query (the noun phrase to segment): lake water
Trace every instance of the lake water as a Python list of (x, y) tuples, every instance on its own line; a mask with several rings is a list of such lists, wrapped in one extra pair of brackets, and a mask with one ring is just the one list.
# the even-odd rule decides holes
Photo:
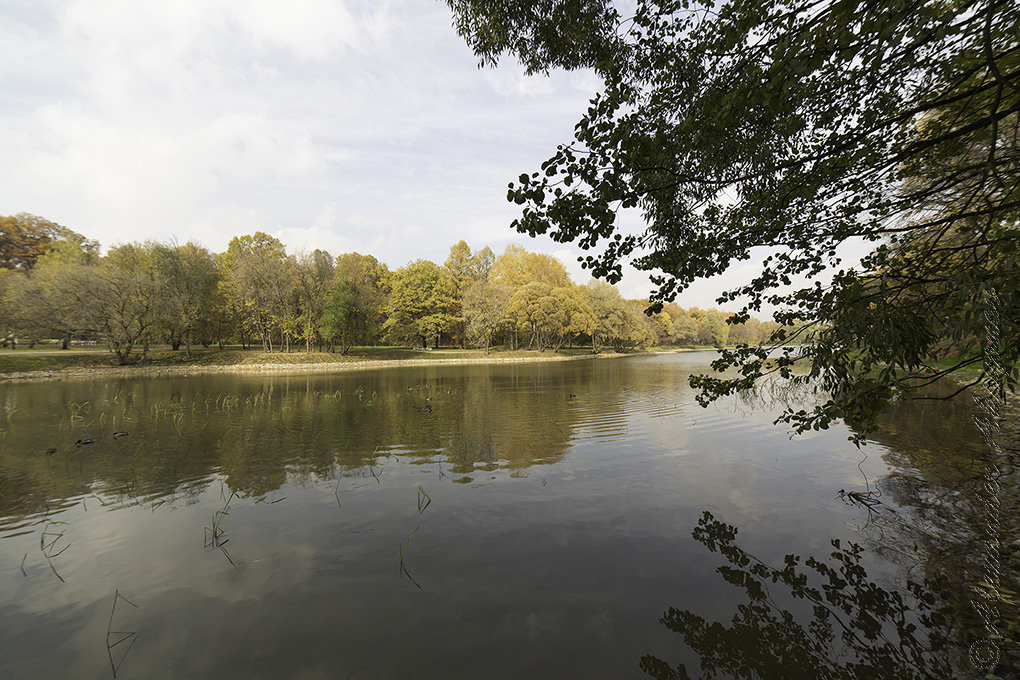
[[(816, 677), (823, 666), (848, 667), (854, 658), (886, 670), (865, 677), (929, 677), (939, 669), (962, 673), (960, 647), (980, 635), (966, 597), (981, 538), (966, 517), (987, 459), (969, 398), (899, 405), (883, 417), (881, 430), (859, 451), (843, 426), (792, 438), (786, 426), (772, 424), (781, 407), (776, 399), (746, 396), (699, 408), (687, 375), (708, 370), (711, 352), (592, 361), (405, 368), (331, 375), (213, 376), (0, 385), (0, 678), (597, 678), (674, 677), (680, 664), (695, 678), (701, 667), (743, 677), (739, 663), (770, 677)], [(831, 637), (810, 624), (819, 603), (797, 591), (791, 571), (772, 579), (792, 553), (838, 621)], [(948, 622), (928, 621), (907, 592), (909, 580), (935, 592), (932, 607), (949, 606)], [(849, 566), (849, 587), (823, 591), (818, 570), (803, 564), (812, 556), (834, 568)], [(879, 640), (842, 641), (842, 622), (876, 620)], [(917, 625), (906, 653), (895, 626), (899, 620)], [(951, 643), (942, 651), (927, 651), (940, 634)]]

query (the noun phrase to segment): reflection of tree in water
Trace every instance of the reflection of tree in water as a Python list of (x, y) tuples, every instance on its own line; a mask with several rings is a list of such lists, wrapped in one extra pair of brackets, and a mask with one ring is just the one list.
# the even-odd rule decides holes
[[(1020, 449), (1020, 430), (1016, 404), (1006, 407), (1002, 416), (1001, 455), (992, 455), (975, 424), (975, 408), (970, 396), (946, 401), (895, 402), (879, 417), (878, 426), (868, 437), (886, 448), (881, 456), (893, 471), (877, 485), (886, 500), (893, 500), (895, 509), (871, 513), (861, 532), (871, 550), (925, 578), (939, 578), (956, 585), (949, 593), (958, 645), (966, 647), (989, 636), (985, 617), (994, 617), (994, 629), (1001, 635), (1004, 661), (1020, 665), (1020, 507), (1015, 460)], [(952, 386), (935, 386), (929, 397), (942, 397)], [(992, 475), (999, 481), (992, 497), (985, 481)], [(990, 562), (998, 583), (988, 583)]]
[[(701, 677), (876, 679), (903, 680), (953, 677), (960, 666), (960, 655), (949, 644), (951, 629), (944, 601), (921, 584), (909, 582), (904, 591), (886, 589), (871, 581), (862, 566), (862, 548), (834, 541), (829, 561), (787, 554), (782, 567), (772, 567), (735, 544), (737, 529), (704, 512), (693, 534), (695, 539), (730, 562), (717, 570), (724, 580), (746, 592), (747, 602), (739, 605), (730, 623), (709, 622), (695, 613), (670, 607), (660, 622), (679, 635), (700, 657)], [(654, 678), (677, 680), (692, 677), (684, 665), (673, 666), (667, 661), (647, 654), (641, 661), (641, 669)]]
[[(90, 386), (31, 385), (9, 395), (12, 409), (33, 415), (5, 431), (5, 447), (0, 452), (0, 509), (4, 516), (18, 516), (58, 506), (64, 499), (87, 498), (94, 494), (121, 504), (160, 502), (197, 495), (222, 475), (231, 489), (246, 496), (265, 494), (288, 482), (315, 483), (381, 467), (388, 455), (397, 454), (403, 462), (432, 462), (441, 457), (449, 472), (463, 474), (507, 468), (514, 471), (563, 458), (583, 415), (573, 406), (569, 395), (588, 393), (599, 372), (588, 367), (499, 366), (460, 370), (383, 371), (329, 379), (281, 378), (255, 382), (231, 378), (220, 381), (118, 381)], [(95, 443), (81, 449), (73, 444), (79, 438), (95, 438)], [(119, 440), (111, 435), (118, 429), (130, 433)], [(623, 377), (612, 373), (608, 382), (619, 384)]]
[[(5, 446), (0, 448), (0, 477), (10, 475), (18, 484), (7, 486), (9, 493), (0, 495), (0, 513), (13, 519), (38, 512), (48, 512), (81, 503), (87, 508), (101, 495), (103, 504), (128, 505), (148, 502), (155, 498), (187, 497), (201, 492), (206, 485), (203, 480), (214, 468), (213, 440), (200, 428), (178, 428), (184, 408), (180, 395), (162, 393), (158, 398), (138, 384), (125, 386), (115, 383), (89, 386), (89, 391), (68, 393), (64, 400), (41, 401), (35, 392), (28, 392), (19, 402), (32, 419), (7, 434)], [(90, 444), (78, 446), (75, 440), (92, 440)], [(116, 431), (128, 431), (127, 435), (112, 436)]]
[[(882, 456), (892, 473), (869, 487), (878, 494), (843, 499), (859, 505), (868, 518), (858, 530), (868, 551), (902, 568), (908, 586), (880, 586), (862, 569), (862, 548), (837, 544), (828, 561), (788, 557), (781, 569), (764, 564), (735, 545), (736, 530), (705, 514), (693, 536), (730, 562), (718, 571), (726, 581), (743, 589), (747, 597), (729, 624), (710, 623), (693, 612), (670, 608), (661, 622), (680, 635), (700, 657), (702, 677), (809, 678), (915, 678), (977, 676), (967, 659), (971, 643), (990, 639), (976, 604), (996, 613), (994, 644), (1002, 650), (995, 677), (1012, 677), (1020, 663), (1017, 624), (1020, 619), (1017, 582), (1020, 571), (1020, 509), (1015, 463), (1019, 440), (1015, 408), (1003, 420), (1003, 460), (994, 460), (975, 426), (972, 400), (896, 402), (887, 408), (867, 438), (883, 447)], [(993, 546), (985, 480), (993, 464), (1003, 473), (998, 494), (1001, 543), (1007, 547), (1000, 564), (997, 593), (982, 587), (983, 561)], [(689, 678), (687, 669), (647, 655), (640, 664), (651, 677)]]
[[(883, 446), (882, 458), (892, 471), (874, 485), (863, 479), (864, 488), (845, 495), (843, 499), (867, 510), (867, 521), (858, 528), (869, 551), (901, 567), (913, 579), (939, 579), (956, 585), (947, 596), (952, 606), (956, 644), (964, 648), (989, 637), (988, 618), (994, 618), (993, 629), (1003, 638), (1002, 647), (1008, 661), (1020, 666), (1020, 488), (1016, 464), (1020, 449), (1020, 409), (1015, 401), (1006, 404), (999, 415), (1001, 452), (994, 456), (976, 425), (974, 397), (969, 394), (954, 396), (960, 389), (956, 383), (944, 382), (931, 385), (914, 400), (893, 402), (878, 416), (876, 426), (866, 433), (854, 432), (855, 436)], [(766, 383), (762, 389), (740, 395), (752, 408), (762, 403), (786, 406), (806, 400), (809, 394), (770, 391)], [(864, 445), (861, 452), (866, 458), (874, 449)], [(985, 486), (989, 479), (997, 480), (994, 489)], [(998, 577), (989, 583), (990, 570)]]
[(578, 378), (550, 385), (537, 380), (522, 383), (515, 381), (472, 381), (464, 386), (463, 397), (446, 428), (443, 445), (454, 473), (469, 473), (476, 469), (493, 470), (499, 467), (522, 469), (536, 464), (551, 463), (560, 460), (569, 448), (578, 417), (569, 408), (569, 395), (588, 388), (587, 383)]
[[(771, 678), (920, 678), (977, 676), (967, 663), (971, 643), (989, 639), (977, 607), (997, 613), (995, 644), (1002, 650), (996, 677), (1010, 677), (1020, 665), (1017, 624), (1020, 619), (1017, 582), (1020, 571), (1020, 517), (1015, 462), (1019, 439), (1015, 409), (1004, 418), (1003, 460), (993, 460), (975, 425), (973, 401), (967, 398), (946, 401), (921, 401), (890, 404), (867, 437), (885, 448), (881, 456), (892, 472), (876, 484), (877, 495), (859, 496), (868, 520), (858, 529), (869, 552), (902, 567), (908, 578), (907, 587), (879, 586), (862, 568), (862, 547), (834, 544), (829, 561), (788, 556), (781, 569), (766, 565), (734, 544), (736, 530), (704, 514), (694, 537), (730, 563), (718, 570), (723, 579), (745, 590), (748, 602), (740, 606), (729, 624), (710, 623), (693, 612), (670, 609), (661, 620), (700, 655), (702, 677)], [(1001, 471), (999, 497), (1000, 538), (1007, 549), (999, 566), (998, 593), (982, 587), (986, 552), (993, 550), (985, 478), (992, 466)], [(687, 678), (687, 669), (650, 656), (642, 660), (642, 669), (655, 678)]]

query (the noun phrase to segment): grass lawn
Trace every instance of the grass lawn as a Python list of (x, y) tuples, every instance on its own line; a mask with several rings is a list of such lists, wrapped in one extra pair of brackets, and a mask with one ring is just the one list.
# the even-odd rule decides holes
[[(963, 384), (972, 383), (980, 378), (984, 369), (982, 361), (976, 361), (953, 371), (948, 377), (957, 382)], [(942, 359), (936, 362), (931, 366), (938, 370), (945, 370), (953, 368), (962, 362), (977, 357), (977, 353), (969, 353), (960, 357), (954, 357)]]

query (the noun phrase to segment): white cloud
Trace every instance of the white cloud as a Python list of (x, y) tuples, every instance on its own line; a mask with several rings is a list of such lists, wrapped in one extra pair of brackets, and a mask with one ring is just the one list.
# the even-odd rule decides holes
[(313, 226), (316, 230), (325, 231), (332, 229), (337, 225), (338, 207), (336, 202), (331, 202), (322, 206), (316, 214)]
[[(345, 47), (363, 47), (365, 39), (385, 28), (376, 23), (362, 24), (356, 20), (340, 0), (289, 0), (286, 4), (272, 0), (235, 0), (223, 3), (222, 10), (228, 21), (236, 22), (257, 41), (279, 49), (284, 49), (303, 59), (321, 61), (329, 58)], [(200, 6), (208, 6), (208, 2), (199, 2)]]
[[(477, 60), (452, 28), (449, 10), (439, 2), (412, 3), (383, 0), (173, 0), (8, 0), (0, 9), (0, 158), (0, 215), (28, 211), (54, 219), (108, 244), (133, 240), (194, 239), (218, 251), (235, 235), (261, 230), (277, 235), (292, 249), (359, 250), (397, 267), (417, 257), (444, 261), (450, 245), (463, 238), (474, 247), (489, 245), (498, 253), (511, 241), (558, 256), (578, 282), (588, 280), (576, 261), (578, 249), (545, 238), (530, 240), (508, 228), (518, 209), (505, 201), (507, 181), (534, 169), (570, 136), (600, 82), (591, 72), (528, 77), (510, 60), (498, 69), (478, 70)], [(646, 276), (629, 270), (620, 288), (629, 297), (645, 297), (650, 289)], [(627, 229), (641, 229), (640, 220), (626, 216)], [(711, 304), (715, 292), (696, 304)]]

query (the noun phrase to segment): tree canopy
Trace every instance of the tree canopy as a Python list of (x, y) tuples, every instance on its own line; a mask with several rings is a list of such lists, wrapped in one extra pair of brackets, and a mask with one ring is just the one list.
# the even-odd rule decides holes
[(277, 239), (262, 232), (231, 239), (222, 261), (223, 273), (222, 279), (226, 295), (237, 315), (248, 328), (259, 335), (265, 348), (272, 351), (272, 330), (282, 322), (285, 314), (287, 296), (290, 287), (288, 279), (291, 267), (283, 244)]
[(438, 345), (439, 336), (453, 323), (455, 318), (452, 313), (455, 307), (454, 288), (452, 277), (447, 270), (427, 260), (417, 260), (394, 273), (389, 304), (389, 316), (384, 325), (392, 338), (399, 340), (411, 340), (420, 339), (424, 347), (431, 338)]
[(389, 294), (391, 274), (386, 266), (378, 261), (375, 257), (354, 252), (337, 256), (332, 288), (326, 300), (321, 323), (324, 335), (331, 342), (339, 342), (343, 354), (356, 343), (368, 344), (381, 335), (385, 317), (385, 308)]
[[(323, 249), (291, 254), (277, 238), (258, 232), (233, 238), (225, 252), (216, 254), (195, 243), (123, 243), (101, 256), (98, 243), (75, 235), (52, 240), (30, 269), (0, 268), (0, 347), (56, 340), (64, 350), (74, 342), (105, 343), (121, 364), (146, 360), (151, 345), (164, 343), (191, 356), (192, 345), (260, 344), (266, 352), (287, 351), (302, 339), (307, 353), (315, 348), (345, 354), (355, 346), (403, 343), (489, 347), (496, 344), (517, 350), (522, 342), (539, 351), (560, 349), (565, 344), (627, 350), (655, 344), (718, 345), (723, 339), (711, 331), (711, 320), (725, 318), (725, 312), (690, 309), (690, 315), (673, 303), (652, 318), (642, 316), (648, 300), (625, 300), (613, 285), (601, 281), (578, 287), (555, 257), (512, 246), (498, 260), (487, 246), (473, 252), (463, 240), (452, 246), (445, 265), (418, 259), (394, 271), (373, 256), (348, 251), (335, 257)], [(733, 328), (748, 336), (763, 333), (776, 324), (752, 319)]]
[[(590, 249), (582, 263), (597, 276), (618, 281), (625, 260), (653, 274), (653, 310), (699, 278), (721, 273), (738, 261), (759, 259), (759, 272), (719, 298), (744, 305), (734, 321), (767, 307), (780, 308), (777, 321), (814, 329), (812, 345), (777, 358), (769, 351), (792, 340), (782, 328), (765, 344), (723, 353), (716, 368), (739, 367), (739, 378), (695, 378), (706, 400), (747, 387), (771, 372), (792, 380), (812, 379), (832, 397), (813, 412), (786, 414), (797, 430), (824, 427), (838, 417), (857, 425), (868, 424), (883, 403), (972, 363), (1008, 369), (996, 382), (1015, 390), (1020, 341), (1020, 270), (1017, 259), (1020, 213), (1020, 5), (1010, 0), (874, 2), (843, 0), (821, 3), (780, 1), (637, 0), (626, 17), (608, 0), (449, 0), (458, 29), (485, 64), (511, 54), (533, 72), (556, 68), (592, 68), (605, 83), (575, 127), (574, 139), (558, 147), (538, 171), (522, 174), (509, 188), (508, 199), (523, 206), (515, 228)], [(625, 231), (617, 215), (628, 208), (640, 210), (647, 227), (638, 233)], [(840, 247), (859, 241), (873, 248), (861, 263), (846, 262)], [(811, 365), (805, 375), (790, 370), (800, 360)]]
[(11, 216), (0, 216), (0, 268), (13, 269), (27, 271), (32, 269), (40, 257), (62, 242), (73, 244), (86, 251), (94, 253), (98, 248), (98, 244), (63, 226), (44, 218), (27, 213), (21, 213)]

